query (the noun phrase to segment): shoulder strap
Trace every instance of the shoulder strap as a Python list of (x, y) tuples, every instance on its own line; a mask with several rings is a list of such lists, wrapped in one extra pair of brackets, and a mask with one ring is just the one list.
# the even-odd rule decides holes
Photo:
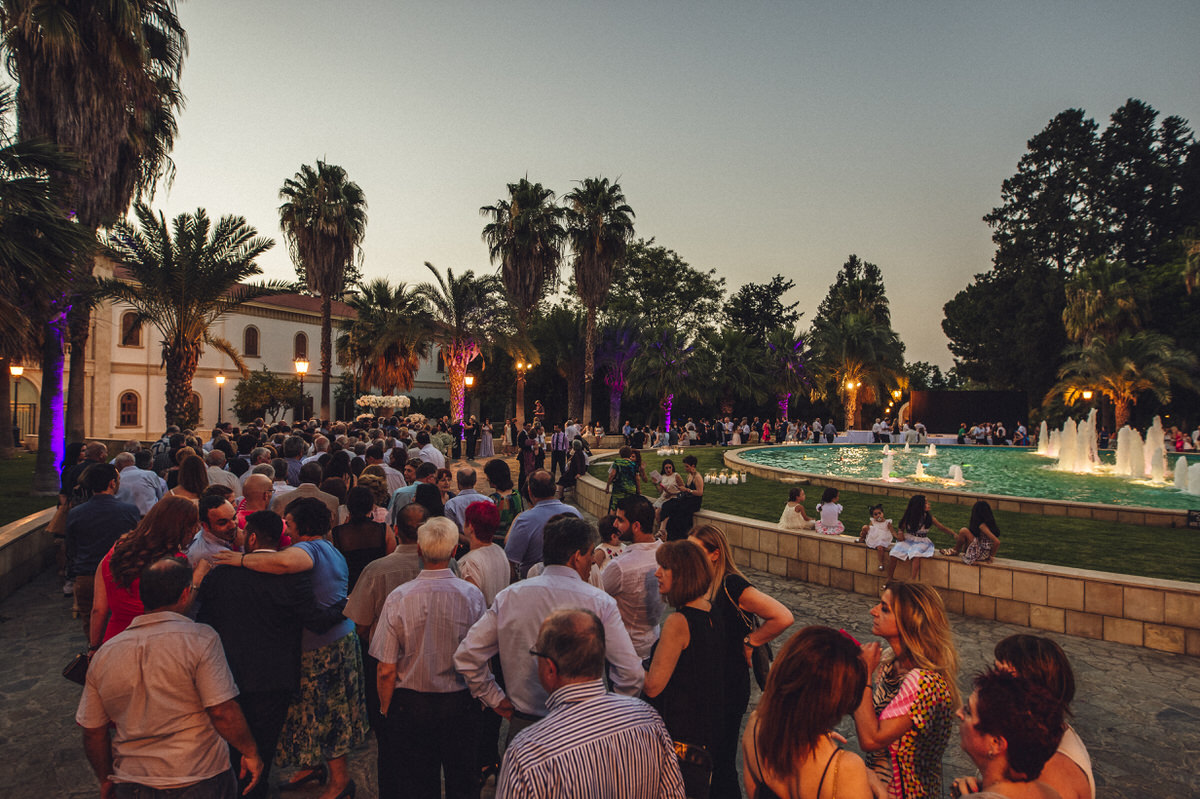
[[(820, 799), (821, 793), (825, 779), (829, 770), (830, 765), (832, 765), (842, 750), (835, 746), (835, 751), (830, 757), (824, 769), (815, 795), (815, 799)], [(835, 769), (834, 773), (833, 790), (835, 794), (836, 788), (837, 769)]]

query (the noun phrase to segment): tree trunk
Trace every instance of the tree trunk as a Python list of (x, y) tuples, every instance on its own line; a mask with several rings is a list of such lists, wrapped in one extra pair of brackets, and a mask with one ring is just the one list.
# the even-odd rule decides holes
[(593, 420), (593, 381), (595, 369), (594, 364), (594, 355), (596, 332), (596, 311), (595, 307), (588, 307), (587, 312), (585, 342), (585, 348), (582, 415), (581, 423), (590, 424)]
[(465, 378), (467, 363), (460, 352), (454, 351), (448, 353), (448, 357), (444, 358), (447, 367), (450, 395), (451, 422), (464, 422), (465, 406)]
[(193, 378), (198, 364), (198, 354), (191, 348), (185, 347), (178, 350), (166, 353), (166, 422), (168, 426), (174, 424), (185, 428), (187, 420), (187, 408), (191, 398)]
[(525, 401), (524, 397), (525, 381), (524, 375), (518, 370), (516, 385), (516, 400), (515, 417), (519, 428), (523, 427), (525, 419)]
[(43, 495), (57, 494), (60, 487), (60, 476), (59, 465), (65, 450), (62, 385), (63, 361), (63, 329), (66, 324), (65, 318), (60, 317), (46, 325), (41, 361), (42, 379), (39, 408), (38, 447), (34, 480), (34, 491)]
[(568, 417), (574, 419), (582, 425), (588, 425), (588, 418), (580, 412), (587, 401), (581, 397), (581, 388), (576, 375), (568, 375), (566, 380), (568, 389)]
[(0, 418), (0, 459), (12, 459), (15, 455), (15, 442), (12, 422), (14, 417), (7, 414), (11, 404), (15, 412), (15, 404), (12, 398), (12, 381), (9, 369), (10, 359), (6, 357), (0, 357)]
[(66, 410), (66, 441), (84, 441), (87, 435), (85, 410), (86, 402), (86, 358), (91, 312), (87, 307), (75, 304), (68, 313), (69, 338), (71, 345), (68, 378)]
[(620, 416), (623, 388), (610, 388), (609, 411), (609, 425), (608, 432), (613, 435), (622, 429)]
[(857, 411), (857, 389), (850, 389), (846, 402), (845, 419), (845, 429), (848, 433), (852, 428)]
[(1113, 398), (1115, 419), (1114, 424), (1114, 430), (1119, 430), (1127, 424), (1130, 416), (1133, 404), (1129, 398), (1124, 396), (1118, 396)]
[(321, 409), (320, 418), (326, 420), (332, 420), (331, 411), (331, 393), (330, 389), (331, 371), (331, 298), (327, 293), (322, 298), (321, 310), (322, 314), (321, 343), (320, 363), (321, 367)]
[(662, 401), (661, 404), (664, 414), (664, 432), (669, 433), (671, 425), (671, 416), (674, 394), (667, 394)]

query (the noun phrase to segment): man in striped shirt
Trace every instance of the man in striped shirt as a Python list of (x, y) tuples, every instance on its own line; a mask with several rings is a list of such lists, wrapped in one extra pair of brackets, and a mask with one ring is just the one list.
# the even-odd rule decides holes
[(604, 682), (605, 629), (599, 618), (589, 610), (566, 609), (553, 612), (543, 621), (531, 656), (536, 659), (538, 678), (548, 694), (546, 718), (518, 734), (506, 751), (496, 790), (497, 799), (561, 797), (608, 799), (684, 799), (684, 785), (671, 737), (657, 712), (640, 699), (607, 693)]
[(449, 519), (437, 516), (418, 529), (418, 553), (424, 560), (424, 570), (415, 578), (389, 593), (371, 640), (370, 653), (378, 662), (377, 679), (380, 712), (388, 729), (387, 740), (397, 745), (391, 755), (396, 761), (392, 785), (380, 774), (379, 797), (411, 796), (420, 799), (440, 799), (443, 770), (447, 799), (465, 799), (478, 794), (475, 760), (475, 731), (479, 716), (464, 679), (454, 670), (453, 655), (464, 637), (487, 608), (479, 588), (455, 576), (447, 567), (459, 540), (457, 526)]

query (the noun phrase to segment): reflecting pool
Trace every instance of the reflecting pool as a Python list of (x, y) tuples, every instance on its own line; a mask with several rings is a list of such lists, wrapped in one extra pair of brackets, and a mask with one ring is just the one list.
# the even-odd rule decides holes
[[(1054, 469), (1056, 460), (1025, 448), (998, 446), (940, 446), (931, 450), (925, 444), (905, 452), (903, 447), (890, 446), (891, 466), (887, 475), (883, 475), (884, 445), (834, 445), (770, 447), (739, 451), (739, 457), (758, 464), (816, 475), (825, 475), (886, 482), (912, 489), (928, 486), (939, 490), (1177, 510), (1200, 508), (1200, 496), (1180, 491), (1172, 481), (1172, 471), (1180, 455), (1167, 453), (1168, 468), (1164, 480), (1132, 479), (1110, 473), (1116, 459), (1113, 450), (1100, 451), (1100, 470), (1090, 475)], [(962, 482), (950, 478), (954, 466), (961, 467)], [(1200, 456), (1189, 455), (1189, 463), (1200, 463)]]

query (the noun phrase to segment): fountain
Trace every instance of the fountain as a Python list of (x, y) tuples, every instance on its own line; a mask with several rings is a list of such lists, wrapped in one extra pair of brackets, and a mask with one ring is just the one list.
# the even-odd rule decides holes
[(891, 473), (893, 465), (894, 459), (885, 444), (885, 454), (882, 461), (881, 478), (887, 480), (891, 477)]
[(882, 454), (885, 456), (891, 455), (890, 444), (884, 444), (882, 451)]
[(1096, 410), (1092, 409), (1087, 419), (1076, 424), (1073, 420), (1067, 419), (1058, 437), (1058, 461), (1055, 468), (1064, 471), (1087, 474), (1095, 473), (1099, 460), (1096, 433)]
[(1188, 471), (1189, 467), (1186, 457), (1180, 456), (1177, 460), (1173, 472), (1173, 479), (1176, 489), (1180, 491), (1189, 493), (1189, 480)]
[(937, 457), (937, 449), (936, 445), (931, 443), (928, 446), (926, 454), (927, 457)]
[(955, 464), (950, 467), (949, 474), (949, 479), (952, 484), (960, 485), (965, 483), (962, 467), (958, 464)]
[(1047, 422), (1043, 420), (1039, 427), (1037, 450), (1037, 454), (1042, 455), (1049, 455), (1050, 435)]
[(910, 447), (910, 443), (906, 442), (903, 450), (905, 453), (909, 453), (911, 451)]
[(918, 460), (916, 466), (916, 470), (914, 474), (914, 478), (919, 479), (924, 479), (926, 476), (923, 463)]
[(1200, 495), (1200, 463), (1196, 463), (1191, 465), (1188, 470), (1188, 485), (1187, 494)]

